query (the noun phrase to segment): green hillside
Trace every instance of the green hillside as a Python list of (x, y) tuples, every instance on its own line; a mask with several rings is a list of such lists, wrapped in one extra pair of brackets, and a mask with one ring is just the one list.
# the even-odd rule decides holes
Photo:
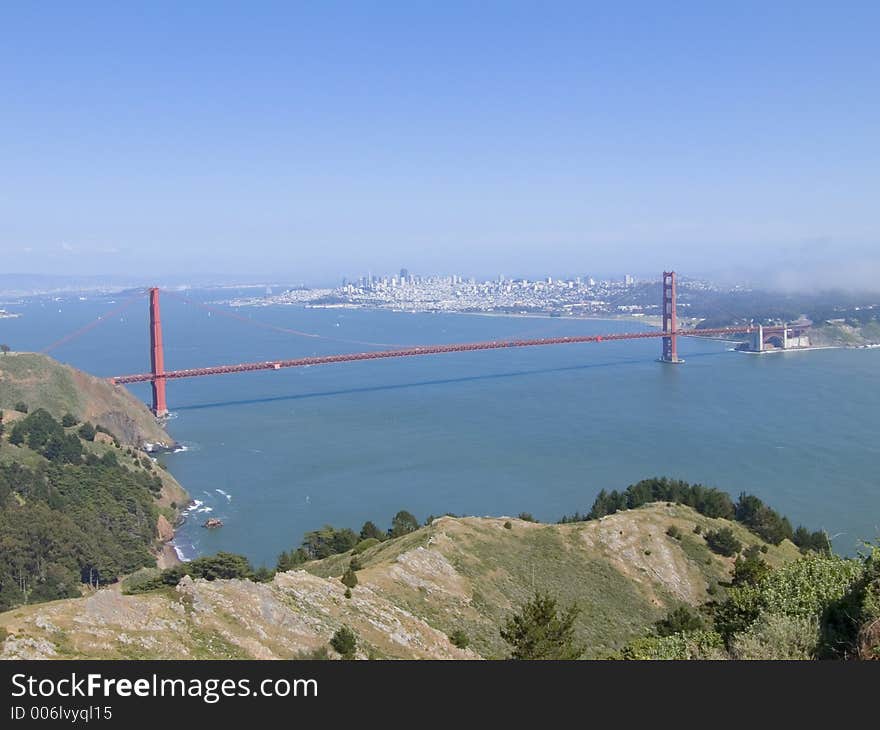
[(171, 445), (173, 441), (157, 422), (146, 406), (123, 387), (113, 386), (107, 381), (84, 373), (44, 355), (33, 353), (10, 353), (0, 356), (0, 409), (12, 412), (8, 415), (14, 417), (14, 408), (17, 403), (26, 403), (31, 410), (44, 409), (58, 419), (69, 413), (79, 421), (86, 421), (106, 427), (124, 444), (139, 447), (146, 443)]
[[(380, 543), (361, 553), (357, 584), (347, 599), (340, 577), (352, 559), (349, 553), (305, 564), (305, 569), (278, 573), (271, 581), (183, 579), (178, 586), (127, 596), (115, 586), (96, 591), (83, 598), (18, 609), (0, 615), (0, 624), (9, 634), (3, 656), (185, 658), (289, 658), (324, 647), (340, 626), (350, 625), (359, 637), (360, 655), (365, 658), (502, 658), (507, 650), (498, 633), (499, 624), (536, 590), (549, 591), (564, 604), (575, 602), (583, 608), (576, 631), (589, 656), (604, 656), (641, 634), (676, 605), (699, 606), (728, 578), (734, 561), (711, 552), (694, 530), (729, 526), (746, 544), (764, 546), (764, 542), (737, 523), (704, 517), (685, 505), (652, 504), (597, 520), (573, 524), (548, 525), (507, 518), (440, 518), (412, 533)], [(766, 545), (766, 560), (777, 566), (798, 558), (799, 551), (788, 540), (778, 546)], [(467, 636), (470, 646), (461, 650), (447, 638), (458, 629)], [(84, 626), (82, 616), (101, 615), (100, 626)], [(689, 538), (677, 539), (666, 534), (672, 524)]]
[[(111, 584), (122, 576), (144, 566), (165, 566), (176, 560), (166, 543), (188, 497), (176, 480), (137, 445), (145, 438), (171, 442), (143, 404), (111, 385), (40, 355), (0, 355), (0, 546), (0, 611), (19, 605), (81, 595), (87, 588)], [(94, 422), (86, 420), (87, 415), (99, 413)]]

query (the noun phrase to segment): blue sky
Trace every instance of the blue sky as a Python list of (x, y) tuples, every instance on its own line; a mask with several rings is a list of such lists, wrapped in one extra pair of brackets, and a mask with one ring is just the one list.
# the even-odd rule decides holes
[(152, 270), (158, 275), (199, 273), (270, 276), (315, 282), (400, 268), (478, 274), (652, 273), (666, 265), (693, 273), (772, 272), (781, 282), (808, 282), (822, 268), (835, 279), (862, 284), (880, 280), (880, 64), (878, 3), (388, 2), (4, 3), (0, 12), (0, 240), (4, 271), (84, 274)]

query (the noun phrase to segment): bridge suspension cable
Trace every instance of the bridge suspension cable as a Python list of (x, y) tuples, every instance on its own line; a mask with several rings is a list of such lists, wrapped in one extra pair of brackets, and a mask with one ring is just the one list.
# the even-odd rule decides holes
[(264, 329), (297, 336), (328, 341), (374, 347), (404, 347), (400, 345), (391, 343), (380, 343), (332, 337), (315, 333), (302, 331), (265, 322), (248, 317), (217, 307), (196, 301), (179, 293), (163, 289), (165, 294), (191, 305), (218, 315)]
[(55, 349), (74, 340), (83, 335), (115, 315), (120, 313), (144, 296), (146, 290), (141, 290), (118, 306), (97, 317), (95, 320), (55, 341), (41, 351), (44, 355)]
[[(529, 347), (563, 344), (592, 343), (669, 337), (668, 333), (661, 330), (643, 332), (580, 336), (569, 336), (524, 340), (506, 340), (411, 347), (403, 349), (319, 356), (197, 368), (163, 371), (161, 378), (168, 380), (214, 375), (272, 370), (349, 362), (430, 355), (447, 353)], [(710, 336), (751, 333), (757, 329), (751, 326), (726, 328), (676, 331), (676, 336)], [(157, 377), (152, 372), (112, 377), (113, 384), (126, 384), (152, 381)], [(785, 329), (781, 327), (764, 328), (765, 333)]]

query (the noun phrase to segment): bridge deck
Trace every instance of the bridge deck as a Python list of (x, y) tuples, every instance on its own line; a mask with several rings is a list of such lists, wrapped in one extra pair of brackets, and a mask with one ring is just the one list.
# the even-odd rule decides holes
[[(567, 344), (643, 339), (653, 339), (669, 337), (669, 333), (659, 330), (647, 332), (510, 340), (419, 346), (390, 350), (308, 357), (166, 371), (160, 376), (148, 373), (117, 376), (109, 379), (116, 384), (124, 384), (153, 381), (157, 376), (166, 379), (177, 379), (215, 375), (351, 362), (460, 352)], [(675, 332), (675, 336), (718, 336), (738, 334), (747, 334), (757, 331), (757, 326), (738, 327), (697, 330), (680, 330)], [(786, 327), (764, 327), (764, 333), (781, 332)]]

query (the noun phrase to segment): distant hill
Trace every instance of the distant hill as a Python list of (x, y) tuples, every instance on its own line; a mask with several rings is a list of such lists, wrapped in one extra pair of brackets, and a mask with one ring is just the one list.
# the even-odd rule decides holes
[[(767, 562), (778, 567), (801, 555), (793, 543), (767, 544), (738, 523), (706, 517), (686, 506), (655, 503), (591, 521), (568, 524), (541, 524), (510, 518), (440, 518), (412, 533), (377, 544), (361, 553), (358, 582), (348, 599), (340, 577), (352, 558), (350, 553), (304, 564), (304, 569), (277, 574), (270, 583), (257, 583), (246, 580), (184, 580), (177, 586), (138, 595), (123, 595), (118, 585), (100, 590), (82, 598), (16, 609), (0, 615), (0, 631), (9, 634), (0, 656), (42, 658), (291, 658), (322, 648), (341, 625), (349, 625), (359, 637), (360, 655), (365, 658), (500, 658), (507, 654), (497, 628), (535, 589), (550, 592), (564, 605), (574, 601), (583, 609), (576, 630), (589, 656), (604, 656), (640, 635), (675, 606), (702, 604), (728, 579), (734, 561), (711, 552), (702, 536), (693, 531), (730, 527), (744, 544), (765, 547)], [(471, 644), (459, 650), (447, 636), (457, 630), (463, 631)], [(666, 534), (672, 525), (680, 529), (677, 538)]]
[(123, 444), (140, 447), (145, 443), (172, 445), (173, 440), (156, 421), (147, 407), (123, 387), (114, 386), (106, 380), (94, 377), (41, 354), (12, 352), (0, 356), (0, 409), (12, 411), (17, 403), (23, 402), (32, 410), (43, 408), (58, 419), (69, 413), (79, 420), (107, 427)]
[(815, 325), (810, 331), (811, 343), (815, 346), (857, 347), (868, 345), (875, 345), (880, 343), (880, 321), (873, 320), (864, 323), (841, 321), (829, 321)]

